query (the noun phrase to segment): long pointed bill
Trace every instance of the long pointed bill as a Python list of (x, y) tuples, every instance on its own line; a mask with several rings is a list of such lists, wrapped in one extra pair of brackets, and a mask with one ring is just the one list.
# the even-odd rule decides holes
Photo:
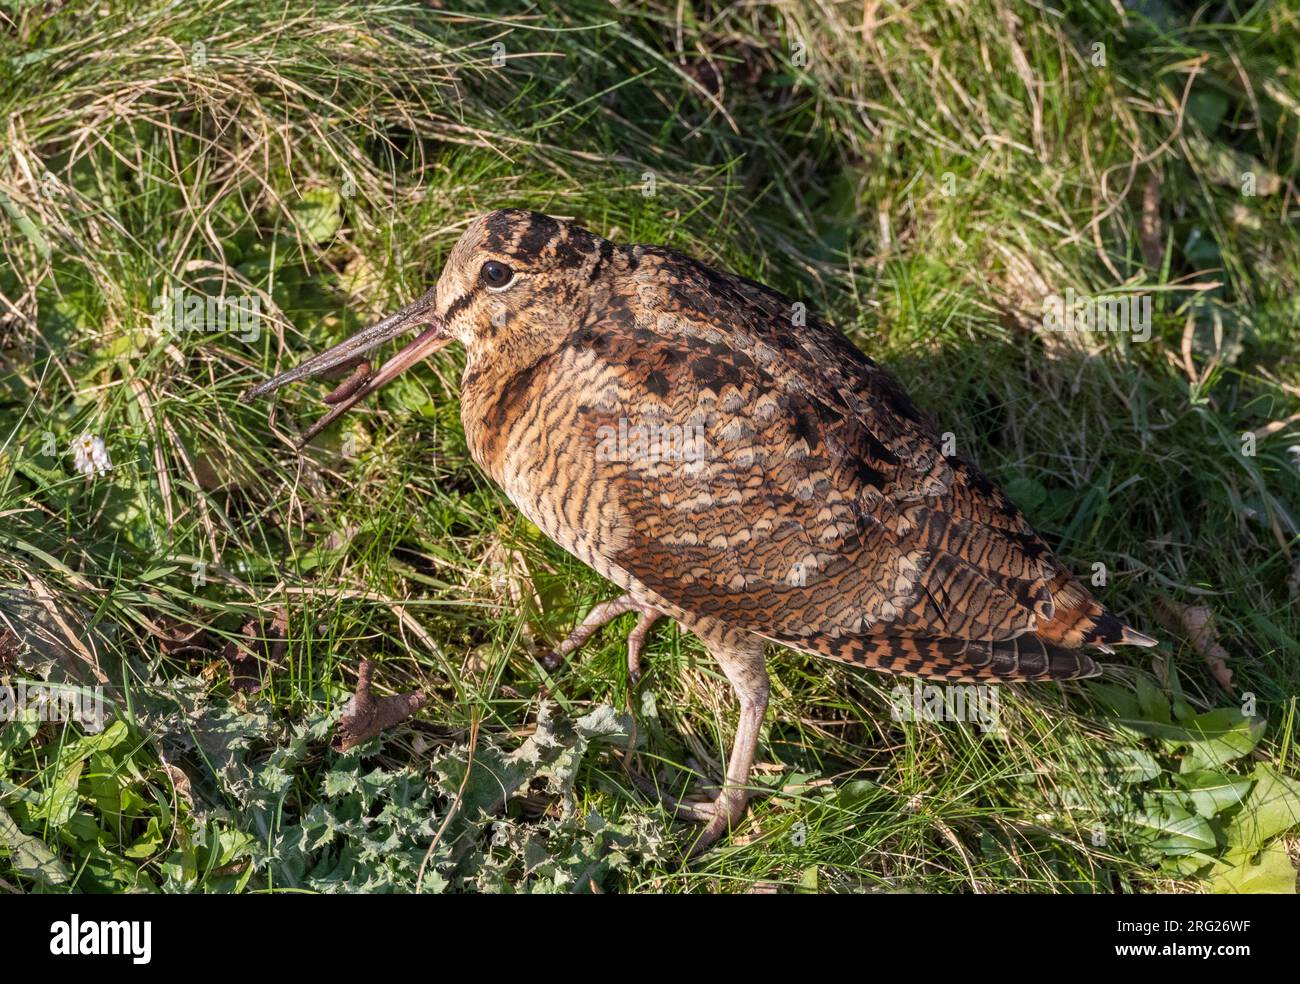
[(408, 368), (444, 346), (451, 340), (434, 312), (436, 289), (431, 289), (411, 304), (322, 353), (313, 357), (296, 367), (248, 390), (240, 398), (241, 402), (248, 402), (290, 383), (318, 376), (334, 370), (360, 364), (360, 355), (420, 325), (429, 326), (371, 376), (360, 376), (349, 392), (339, 397), (332, 410), (303, 433), (298, 442), (299, 449), (353, 406), (383, 386)]

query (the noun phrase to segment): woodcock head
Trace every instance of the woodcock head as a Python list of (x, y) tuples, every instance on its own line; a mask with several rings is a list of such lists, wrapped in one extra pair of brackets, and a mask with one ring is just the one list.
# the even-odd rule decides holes
[[(328, 399), (335, 408), (302, 435), (303, 444), (351, 407), (422, 359), (455, 340), (466, 346), (468, 367), (487, 362), (497, 365), (526, 364), (582, 323), (592, 305), (600, 305), (608, 298), (608, 280), (620, 250), (586, 230), (544, 214), (516, 209), (502, 209), (480, 216), (464, 232), (452, 250), (436, 286), (404, 308), (302, 364), (247, 391), (241, 398), (246, 402), (292, 382), (350, 368), (354, 375)], [(361, 357), (379, 344), (421, 327), (416, 338), (372, 375)]]

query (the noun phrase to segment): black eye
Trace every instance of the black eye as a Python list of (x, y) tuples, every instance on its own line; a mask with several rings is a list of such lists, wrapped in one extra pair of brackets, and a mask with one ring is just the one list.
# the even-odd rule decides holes
[(485, 286), (492, 288), (502, 288), (509, 284), (515, 275), (510, 267), (497, 261), (488, 261), (481, 267), (480, 278)]

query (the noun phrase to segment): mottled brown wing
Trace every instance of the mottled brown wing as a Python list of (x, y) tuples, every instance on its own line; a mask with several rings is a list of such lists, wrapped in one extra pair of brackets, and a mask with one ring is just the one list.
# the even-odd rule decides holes
[(892, 380), (849, 345), (805, 335), (826, 351), (807, 351), (752, 298), (734, 297), (728, 309), (740, 316), (712, 318), (680, 290), (655, 310), (655, 329), (617, 315), (582, 330), (571, 339), (572, 377), (584, 387), (581, 430), (594, 448), (592, 485), (605, 496), (604, 513), (619, 516), (619, 548), (611, 559), (671, 603), (774, 638), (859, 635), (882, 628), (954, 639), (1013, 639), (1052, 614), (1047, 550), (1000, 493), (970, 467), (940, 454), (936, 438)]

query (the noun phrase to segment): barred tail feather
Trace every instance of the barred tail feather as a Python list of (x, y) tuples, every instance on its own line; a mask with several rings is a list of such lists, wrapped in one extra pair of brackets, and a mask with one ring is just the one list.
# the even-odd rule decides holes
[(1157, 641), (1127, 626), (1123, 621), (1100, 605), (1068, 571), (1060, 567), (1049, 585), (1055, 610), (1051, 619), (1039, 622), (1034, 633), (1047, 642), (1066, 648), (1075, 648), (1086, 645), (1096, 646), (1108, 652), (1113, 645), (1153, 646)]
[(956, 682), (1058, 680), (1079, 679), (1099, 675), (1100, 669), (1088, 654), (1062, 648), (1031, 634), (995, 641), (976, 641), (885, 631), (857, 636), (836, 636), (814, 634), (796, 639), (774, 639), (790, 647), (843, 662), (897, 675)]

